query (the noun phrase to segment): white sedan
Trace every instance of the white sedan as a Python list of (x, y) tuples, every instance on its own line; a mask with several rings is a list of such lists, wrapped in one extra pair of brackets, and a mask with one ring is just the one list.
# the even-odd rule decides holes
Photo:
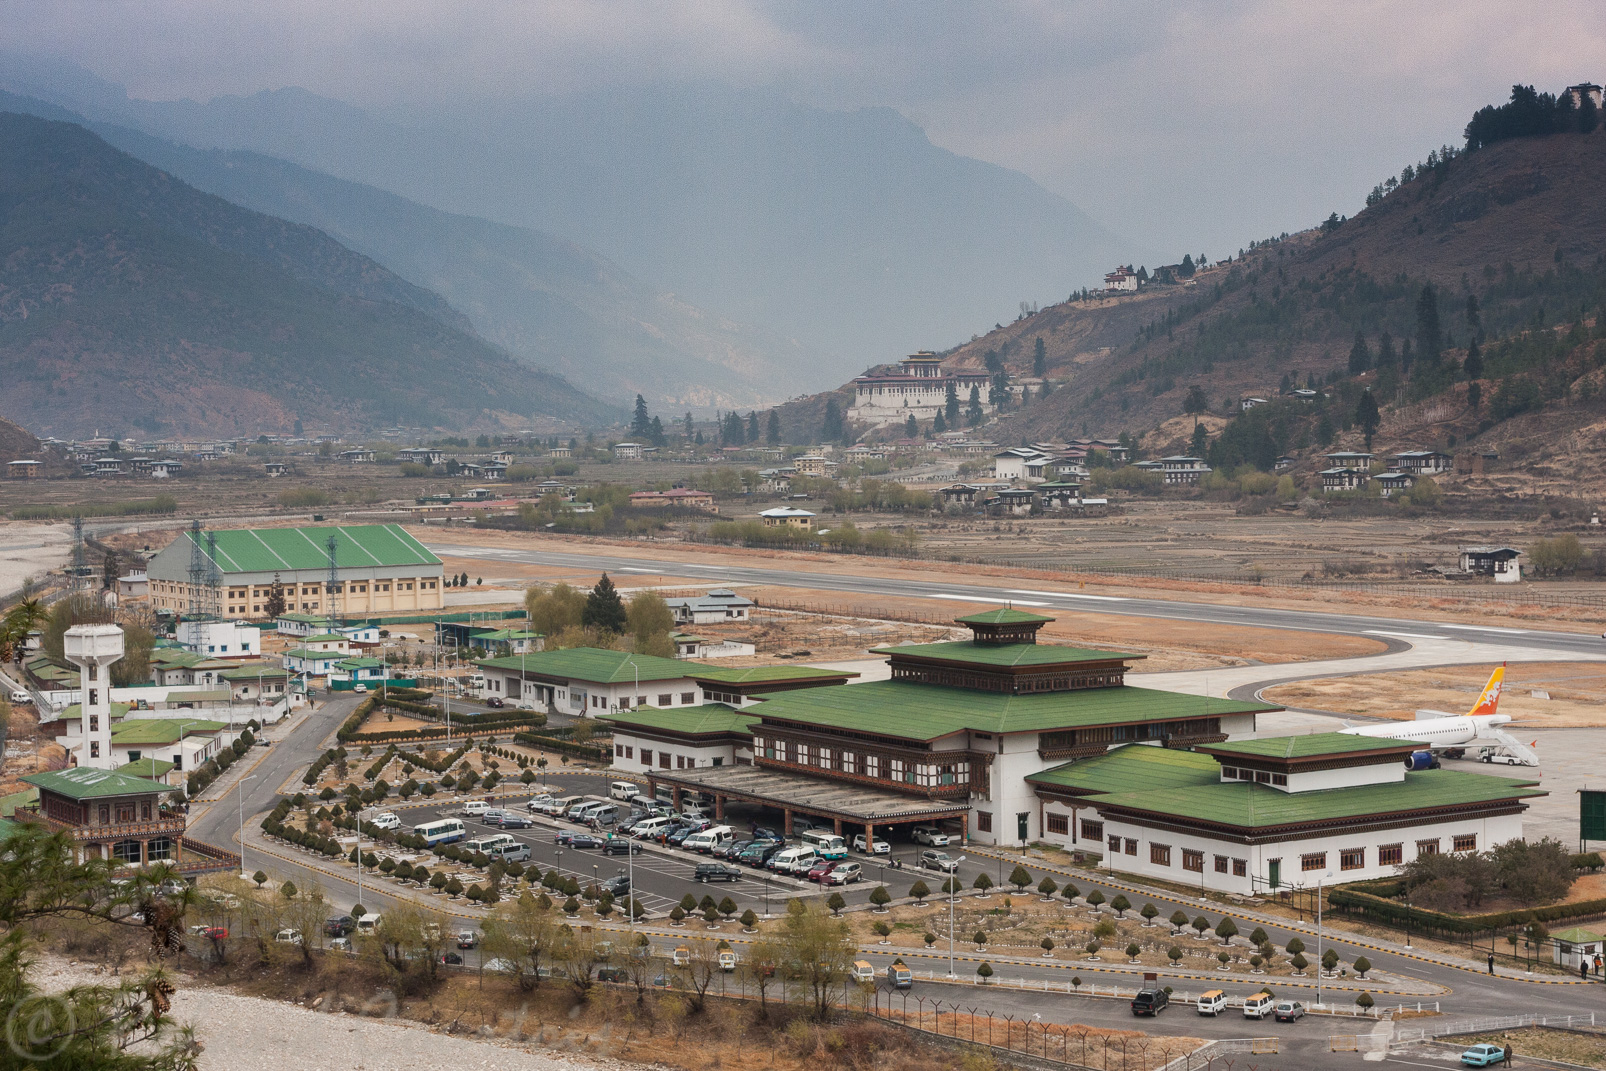
[(890, 843), (880, 838), (874, 838), (869, 847), (866, 846), (866, 837), (862, 833), (854, 836), (852, 844), (854, 850), (871, 854), (890, 854)]

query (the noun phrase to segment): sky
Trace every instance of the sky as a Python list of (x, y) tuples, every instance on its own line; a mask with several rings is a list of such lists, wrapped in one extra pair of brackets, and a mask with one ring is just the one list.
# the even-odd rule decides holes
[(831, 108), (891, 106), (922, 126), (936, 145), (1018, 170), (1075, 203), (1113, 231), (1156, 249), (1223, 257), (1255, 238), (1308, 227), (1331, 212), (1354, 213), (1373, 184), (1458, 137), (1472, 110), (1505, 98), (1516, 81), (1554, 92), (1577, 81), (1606, 81), (1606, 23), (1598, 3), (1555, 0), (1539, 6), (1475, 0), (1284, 2), (1253, 0), (1122, 4), (1004, 0), (992, 2), (641, 2), (485, 0), (469, 5), (407, 0), (275, 0), (268, 4), (208, 0), (13, 0), (0, 8), (0, 43), (70, 59), (148, 99), (195, 99), (295, 86), (389, 114), (480, 106), (504, 108), (549, 95), (621, 85), (703, 82), (778, 89), (804, 102)]

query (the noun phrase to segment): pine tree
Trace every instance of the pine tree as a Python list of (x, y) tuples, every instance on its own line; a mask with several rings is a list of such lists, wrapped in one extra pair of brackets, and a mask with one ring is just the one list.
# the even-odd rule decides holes
[(1376, 402), (1370, 390), (1366, 390), (1362, 395), (1357, 405), (1355, 416), (1355, 422), (1361, 429), (1365, 438), (1367, 451), (1371, 450), (1372, 440), (1380, 424), (1380, 413)]
[(934, 417), (932, 427), (932, 432), (933, 436), (939, 435), (947, 431), (946, 423), (943, 412), (939, 410)]
[(1348, 365), (1348, 371), (1351, 376), (1357, 376), (1369, 370), (1372, 366), (1372, 355), (1365, 339), (1361, 332), (1357, 330), (1349, 356)]
[(915, 416), (911, 413), (907, 418), (905, 426), (905, 436), (912, 439), (919, 437), (919, 426)]
[(1463, 370), (1469, 380), (1481, 379), (1483, 374), (1483, 360), (1477, 343), (1474, 339), (1469, 345), (1467, 355), (1463, 363)]
[(1185, 254), (1184, 258), (1179, 267), (1179, 276), (1183, 278), (1190, 278), (1195, 274), (1196, 266), (1194, 261), (1190, 254)]
[(659, 417), (653, 416), (650, 422), (648, 436), (654, 446), (663, 447), (667, 442), (667, 437), (661, 421)]
[(604, 572), (587, 598), (582, 614), (581, 621), (583, 626), (613, 633), (622, 633), (628, 625), (628, 614), (610, 578)]
[(1465, 313), (1471, 339), (1475, 342), (1482, 338), (1481, 309), (1475, 294), (1468, 293)]
[(746, 440), (750, 443), (757, 442), (760, 437), (760, 428), (759, 419), (755, 410), (748, 413), (747, 423)]
[(1033, 375), (1041, 379), (1046, 373), (1046, 345), (1042, 337), (1038, 336), (1035, 340), (1034, 345)]
[(684, 434), (688, 442), (693, 440), (695, 433), (693, 418), (688, 411), (683, 417)]
[(639, 440), (647, 438), (650, 433), (650, 420), (647, 406), (643, 396), (638, 394), (635, 400), (634, 414), (630, 431), (631, 436)]
[(1416, 339), (1419, 358), (1429, 370), (1437, 367), (1443, 346), (1442, 332), (1436, 292), (1431, 284), (1425, 284), (1419, 296), (1416, 309), (1417, 327)]
[(956, 385), (951, 378), (946, 385), (944, 408), (943, 413), (947, 427), (956, 428), (959, 420), (960, 406)]
[(279, 574), (276, 571), (267, 597), (264, 603), (264, 612), (269, 619), (276, 618), (285, 613), (287, 603), (284, 585)]
[(842, 440), (844, 433), (844, 424), (841, 410), (836, 398), (832, 397), (827, 400), (821, 434), (822, 442), (836, 442)]
[(781, 421), (777, 410), (772, 409), (768, 416), (766, 440), (769, 445), (778, 445), (781, 441)]
[(968, 424), (974, 426), (980, 423), (985, 415), (980, 401), (978, 385), (971, 385), (966, 415)]
[(1208, 446), (1208, 433), (1204, 426), (1196, 423), (1192, 435), (1190, 447), (1191, 456), (1201, 458), (1205, 456)]

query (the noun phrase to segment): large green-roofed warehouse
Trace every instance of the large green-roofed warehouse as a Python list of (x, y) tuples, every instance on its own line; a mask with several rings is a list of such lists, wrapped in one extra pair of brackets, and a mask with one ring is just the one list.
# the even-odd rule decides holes
[[(267, 615), (266, 601), (276, 579), (282, 584), (287, 610), (337, 616), (360, 616), (386, 612), (432, 610), (442, 607), (442, 564), (438, 558), (397, 524), (218, 530), (199, 533), (200, 551), (215, 564), (222, 581), (218, 611), (229, 617), (261, 618)], [(199, 602), (190, 587), (190, 567), (197, 534), (187, 530), (152, 559), (148, 568), (150, 598), (155, 609), (187, 613)], [(330, 584), (331, 544), (337, 578)]]

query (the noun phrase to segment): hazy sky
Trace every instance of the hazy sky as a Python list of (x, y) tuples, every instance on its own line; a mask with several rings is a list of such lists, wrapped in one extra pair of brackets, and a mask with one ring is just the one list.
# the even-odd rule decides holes
[(1117, 231), (1178, 256), (1185, 251), (1221, 256), (1254, 238), (1311, 225), (1330, 211), (1355, 212), (1372, 184), (1458, 135), (1475, 107), (1503, 98), (1517, 80), (1554, 91), (1574, 81), (1606, 81), (1606, 19), (1598, 2), (1257, 2), (1085, 4), (1064, 2), (922, 3), (527, 2), (425, 3), (414, 0), (290, 2), (12, 0), (0, 8), (0, 43), (70, 58), (143, 98), (199, 98), (294, 86), (369, 107), (460, 105), (615, 85), (687, 80), (780, 88), (806, 102), (833, 107), (890, 105), (922, 125), (939, 146), (1024, 171)]

